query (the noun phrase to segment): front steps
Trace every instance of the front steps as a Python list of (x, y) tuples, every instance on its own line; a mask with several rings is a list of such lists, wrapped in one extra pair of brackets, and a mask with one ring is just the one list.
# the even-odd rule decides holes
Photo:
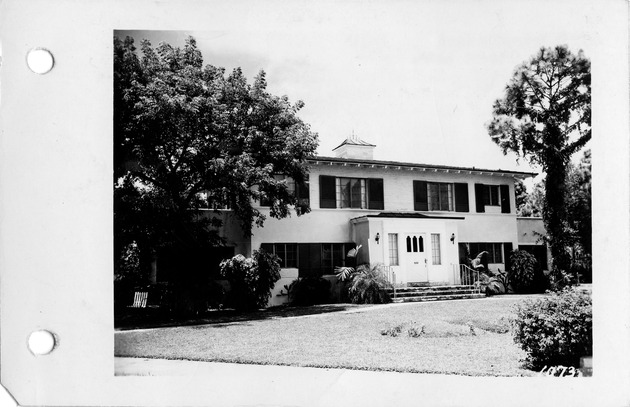
[(442, 285), (438, 286), (419, 286), (396, 288), (394, 294), (394, 289), (389, 289), (388, 291), (394, 303), (428, 301), (483, 298), (486, 297), (485, 293), (478, 293), (473, 285)]

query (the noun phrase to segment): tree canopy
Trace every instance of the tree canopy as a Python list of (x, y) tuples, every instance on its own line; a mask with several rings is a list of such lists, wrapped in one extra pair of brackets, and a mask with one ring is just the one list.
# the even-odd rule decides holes
[(287, 181), (273, 175), (284, 174), (299, 183), (308, 177), (307, 159), (315, 154), (319, 138), (297, 115), (304, 104), (300, 101), (292, 104), (286, 96), (274, 96), (266, 90), (267, 85), (264, 71), (259, 72), (252, 84), (248, 83), (239, 67), (227, 75), (223, 68), (203, 64), (203, 58), (194, 38), (188, 37), (182, 49), (162, 42), (155, 48), (146, 40), (141, 41), (139, 53), (132, 38), (119, 39), (114, 37), (114, 145), (115, 228), (121, 244), (142, 241), (145, 246), (158, 246), (176, 241), (195, 242), (219, 241), (215, 227), (221, 224), (221, 217), (200, 218), (195, 210), (201, 207), (218, 208), (229, 206), (238, 218), (244, 234), (250, 236), (253, 225), (262, 226), (266, 216), (252, 205), (252, 201), (264, 199), (270, 203), (270, 216), (280, 218), (289, 216), (293, 204), (298, 215), (309, 211), (308, 206), (296, 205), (298, 201)]
[(575, 55), (570, 52), (567, 46), (562, 45), (551, 48), (541, 48), (535, 56), (518, 66), (505, 90), (505, 96), (493, 104), (493, 118), (488, 125), (490, 136), (502, 149), (504, 153), (512, 151), (538, 165), (546, 172), (558, 158), (564, 164), (568, 163), (572, 155), (585, 145), (591, 137), (591, 86), (590, 63), (581, 50)]
[(572, 155), (581, 149), (591, 138), (591, 86), (590, 63), (581, 50), (575, 56), (564, 44), (551, 48), (542, 48), (529, 60), (518, 66), (506, 88), (504, 97), (496, 101), (493, 106), (493, 117), (487, 126), (490, 137), (506, 153), (511, 151), (537, 165), (545, 172), (546, 196), (542, 215), (549, 235), (554, 264), (558, 269), (567, 270), (569, 262), (567, 234), (567, 209), (565, 204), (567, 168)]

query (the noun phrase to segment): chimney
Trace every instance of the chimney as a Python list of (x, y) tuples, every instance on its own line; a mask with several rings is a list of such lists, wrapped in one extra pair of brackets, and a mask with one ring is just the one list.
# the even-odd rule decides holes
[(337, 158), (347, 158), (358, 159), (373, 160), (373, 152), (375, 145), (366, 142), (353, 135), (354, 136), (349, 137), (337, 147), (332, 150)]

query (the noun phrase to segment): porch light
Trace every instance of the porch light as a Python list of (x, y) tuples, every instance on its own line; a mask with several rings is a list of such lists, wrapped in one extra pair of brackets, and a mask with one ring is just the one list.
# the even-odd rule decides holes
[(380, 237), (380, 233), (377, 233), (375, 237), (375, 240), (378, 245), (379, 243)]
[(454, 244), (455, 236), (455, 235), (453, 232), (450, 238), (450, 242), (451, 240), (452, 244)]

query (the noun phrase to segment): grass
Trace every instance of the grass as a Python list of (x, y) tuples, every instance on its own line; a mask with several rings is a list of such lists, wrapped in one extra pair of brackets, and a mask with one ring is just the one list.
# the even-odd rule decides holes
[(512, 305), (522, 301), (529, 296), (504, 296), (503, 298), (407, 304), (386, 306), (338, 307), (336, 312), (330, 311), (316, 314), (300, 313), (293, 317), (283, 317), (282, 310), (276, 310), (277, 315), (258, 318), (216, 321), (203, 325), (163, 328), (135, 331), (120, 331), (115, 333), (115, 355), (119, 356), (280, 365), (359, 369), (364, 370), (454, 374), (477, 376), (530, 376), (536, 373), (523, 367), (521, 361), (526, 356), (513, 341), (508, 329)]

